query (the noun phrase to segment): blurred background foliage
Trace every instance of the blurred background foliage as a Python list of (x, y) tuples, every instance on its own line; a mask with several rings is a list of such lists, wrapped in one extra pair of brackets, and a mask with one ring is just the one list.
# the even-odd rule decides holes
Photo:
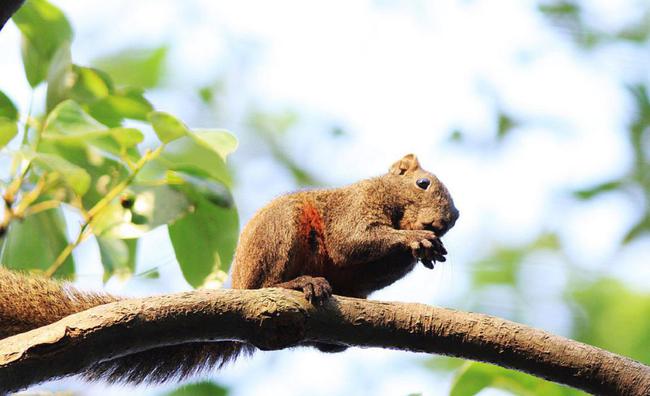
[[(21, 55), (31, 100), (20, 100), (0, 82), (0, 146), (2, 150), (2, 191), (7, 204), (1, 225), (2, 265), (84, 282), (85, 273), (122, 292), (172, 290), (187, 287), (220, 287), (226, 278), (241, 222), (275, 193), (295, 188), (338, 184), (332, 163), (342, 161), (354, 176), (358, 161), (370, 161), (372, 149), (339, 160), (336, 148), (348, 147), (359, 131), (343, 115), (250, 97), (247, 88), (257, 49), (255, 42), (227, 37), (234, 60), (224, 61), (211, 78), (191, 85), (177, 73), (173, 55), (178, 49), (172, 40), (144, 41), (103, 53), (94, 50), (87, 64), (75, 63), (73, 23), (56, 5), (43, 0), (31, 0), (12, 18), (21, 36)], [(616, 260), (629, 256), (640, 264), (625, 271), (646, 270), (650, 224), (650, 105), (649, 94), (650, 5), (640, 1), (624, 24), (608, 23), (590, 13), (587, 1), (541, 1), (532, 3), (544, 29), (558, 41), (570, 45), (577, 58), (595, 63), (617, 54), (640, 64), (641, 74), (614, 68), (614, 83), (621, 86), (629, 103), (625, 129), (615, 131), (629, 148), (629, 159), (620, 174), (577, 182), (556, 192), (560, 204), (545, 205), (538, 225), (519, 238), (464, 232), (464, 240), (455, 243), (460, 269), (441, 268), (436, 271), (458, 271), (458, 291), (434, 303), (491, 314), (545, 328), (650, 364), (650, 289), (628, 281), (636, 275), (617, 273)], [(401, 393), (468, 395), (573, 395), (579, 392), (520, 373), (485, 364), (444, 357), (416, 359), (419, 375), (432, 378), (438, 389), (421, 389), (404, 383)], [(478, 83), (494, 124), (481, 126), (487, 133), (461, 123), (443, 132), (442, 148), (453, 153), (482, 159), (505, 155), (508, 145), (543, 122), (500, 98), (500, 84)], [(621, 197), (631, 208), (633, 220), (615, 241), (612, 254), (589, 267), (575, 253), (575, 242), (561, 221), (611, 196)], [(234, 379), (201, 382), (166, 391), (170, 395), (220, 395), (245, 393), (255, 366)], [(418, 14), (426, 6), (417, 1), (377, 1), (371, 6), (389, 12)], [(320, 149), (329, 160), (322, 168), (304, 159)], [(364, 388), (364, 376), (342, 387), (350, 393)], [(80, 389), (73, 381), (46, 385), (44, 389)], [(262, 166), (279, 175), (270, 181), (257, 175)], [(164, 112), (160, 108), (179, 109), (184, 119)], [(344, 359), (345, 355), (312, 358), (318, 361)], [(233, 165), (225, 161), (236, 148), (240, 140)], [(173, 268), (178, 268), (185, 282), (173, 278)], [(390, 141), (401, 134), (397, 130), (390, 136), (376, 138)], [(480, 200), (486, 196), (461, 197), (462, 201)], [(102, 269), (89, 265), (96, 256)], [(269, 359), (256, 370), (268, 370)], [(269, 159), (247, 171), (260, 158)], [(126, 393), (112, 386), (114, 394)], [(541, 133), (557, 133), (549, 127)], [(232, 134), (214, 126), (230, 128)], [(399, 299), (400, 292), (387, 295)]]

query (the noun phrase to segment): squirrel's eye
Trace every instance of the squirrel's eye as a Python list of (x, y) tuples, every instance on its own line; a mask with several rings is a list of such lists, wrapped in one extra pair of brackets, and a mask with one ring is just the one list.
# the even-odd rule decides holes
[(429, 186), (430, 184), (430, 180), (426, 178), (421, 178), (416, 181), (416, 185), (420, 188), (424, 190), (426, 190)]

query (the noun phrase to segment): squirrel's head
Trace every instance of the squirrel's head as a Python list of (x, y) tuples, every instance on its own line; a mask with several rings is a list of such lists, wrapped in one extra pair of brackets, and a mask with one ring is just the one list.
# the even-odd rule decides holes
[(389, 173), (399, 177), (399, 183), (403, 186), (400, 190), (404, 203), (402, 217), (400, 221), (400, 229), (427, 229), (433, 231), (439, 237), (445, 234), (455, 223), (459, 216), (459, 212), (455, 207), (449, 191), (435, 175), (421, 168), (417, 157), (413, 154), (408, 154), (390, 166)]

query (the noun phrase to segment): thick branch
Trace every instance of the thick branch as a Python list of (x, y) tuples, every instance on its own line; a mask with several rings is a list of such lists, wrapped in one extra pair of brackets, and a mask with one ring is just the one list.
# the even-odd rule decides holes
[(11, 17), (20, 7), (24, 2), (24, 0), (0, 0), (0, 32), (5, 24)]
[(97, 307), (67, 317), (56, 323), (0, 340), (0, 391), (14, 391), (46, 380), (80, 373), (95, 363), (152, 348), (180, 343), (225, 340), (239, 340), (251, 343), (262, 349), (279, 349), (303, 343), (316, 341), (364, 347), (379, 347), (449, 355), (488, 362), (515, 369), (597, 394), (650, 396), (650, 367), (613, 353), (512, 322), (489, 316), (415, 304), (378, 302), (334, 296), (325, 306), (316, 308), (307, 303), (301, 293), (279, 289), (198, 291), (172, 295), (126, 300)]

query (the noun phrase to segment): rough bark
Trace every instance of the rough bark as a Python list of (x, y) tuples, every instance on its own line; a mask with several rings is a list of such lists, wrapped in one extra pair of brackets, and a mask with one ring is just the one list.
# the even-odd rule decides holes
[(228, 340), (238, 340), (248, 342), (264, 350), (279, 349), (310, 342), (337, 343), (362, 347), (379, 347), (448, 355), (488, 362), (519, 370), (596, 394), (636, 396), (650, 395), (650, 367), (607, 351), (502, 319), (481, 314), (463, 312), (417, 304), (378, 302), (335, 296), (322, 307), (313, 307), (297, 292), (280, 289), (198, 291), (178, 294), (127, 300), (100, 306), (69, 316), (53, 324), (0, 340), (0, 391), (15, 391), (46, 380), (77, 374), (95, 363), (151, 348), (188, 342)]
[(11, 17), (20, 7), (24, 2), (24, 0), (0, 0), (0, 32), (6, 23)]

